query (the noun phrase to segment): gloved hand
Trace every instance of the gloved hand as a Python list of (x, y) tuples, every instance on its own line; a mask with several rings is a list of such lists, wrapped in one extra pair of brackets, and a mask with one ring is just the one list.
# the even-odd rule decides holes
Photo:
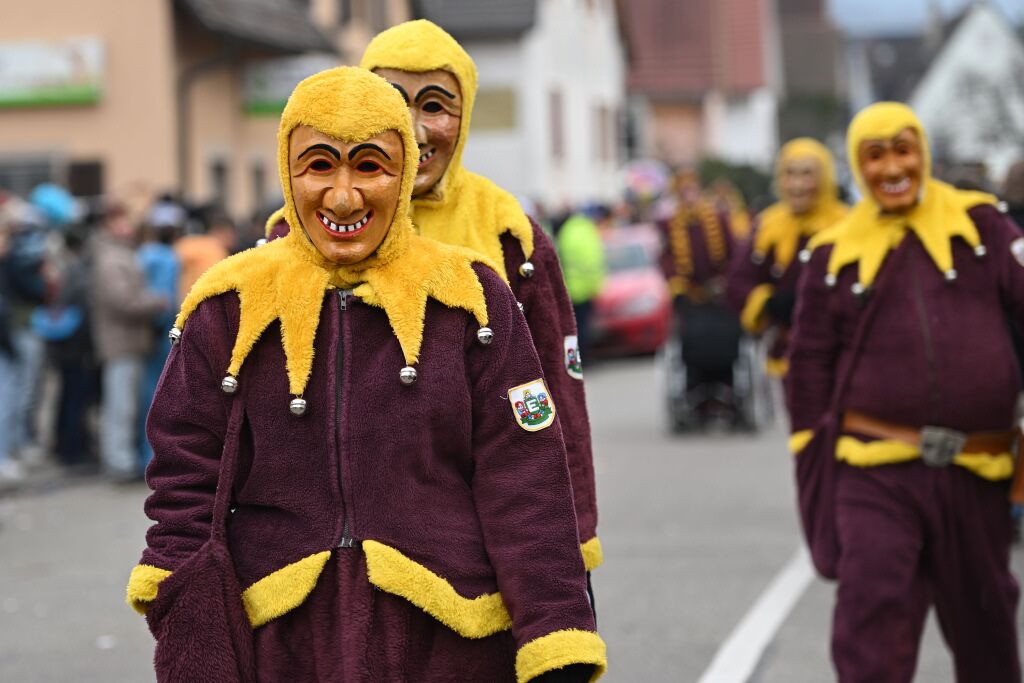
[(773, 323), (787, 326), (791, 325), (796, 296), (795, 291), (789, 290), (777, 291), (770, 296), (766, 302), (764, 310)]
[(574, 664), (556, 670), (552, 670), (533, 678), (531, 683), (587, 683), (594, 674), (594, 665), (586, 664)]

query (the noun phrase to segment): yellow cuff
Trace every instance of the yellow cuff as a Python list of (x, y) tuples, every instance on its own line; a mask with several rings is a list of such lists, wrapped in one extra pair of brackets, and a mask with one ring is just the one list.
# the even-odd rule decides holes
[(150, 565), (140, 564), (133, 568), (128, 582), (126, 603), (140, 614), (144, 615), (150, 604), (157, 596), (159, 584), (173, 572)]
[(517, 653), (516, 661), (517, 683), (526, 683), (545, 672), (562, 668), (574, 664), (595, 664), (595, 671), (590, 680), (592, 683), (601, 677), (607, 668), (606, 647), (598, 633), (573, 629), (554, 632), (528, 642)]
[(275, 571), (251, 585), (242, 592), (242, 601), (251, 625), (256, 628), (284, 614), (303, 603), (312, 591), (330, 555), (330, 551), (325, 551), (309, 556)]
[(765, 371), (768, 376), (778, 378), (784, 377), (788, 373), (789, 365), (787, 358), (774, 358), (768, 357), (765, 362)]
[(809, 429), (795, 432), (789, 437), (788, 444), (789, 449), (793, 454), (798, 455), (807, 445), (813, 437), (815, 431)]
[(591, 571), (603, 564), (603, 550), (599, 538), (595, 536), (581, 545), (581, 550), (586, 570)]
[(755, 286), (751, 291), (741, 312), (740, 319), (741, 324), (746, 331), (752, 334), (759, 334), (765, 326), (765, 322), (763, 318), (764, 310), (767, 302), (774, 292), (774, 286), (766, 283)]

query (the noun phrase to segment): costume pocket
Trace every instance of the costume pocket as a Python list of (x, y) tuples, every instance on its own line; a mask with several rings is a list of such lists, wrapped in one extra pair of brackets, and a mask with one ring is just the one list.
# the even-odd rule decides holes
[(814, 566), (821, 576), (827, 579), (836, 579), (839, 554), (839, 548), (836, 521), (836, 484), (839, 464), (835, 457), (835, 446), (837, 434), (837, 420), (829, 419), (815, 430), (813, 437), (795, 458), (795, 472), (801, 523)]
[(252, 630), (241, 600), (241, 589), (226, 547), (220, 541), (212, 540), (202, 546), (192, 557), (160, 584), (158, 594), (145, 615), (157, 642), (154, 660), (157, 679), (160, 683), (182, 683), (198, 681), (215, 681), (225, 683), (250, 683), (256, 680)]

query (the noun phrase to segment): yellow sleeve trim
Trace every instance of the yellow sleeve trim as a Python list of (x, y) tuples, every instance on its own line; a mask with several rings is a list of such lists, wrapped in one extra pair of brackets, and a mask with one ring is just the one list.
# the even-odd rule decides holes
[(323, 551), (300, 560), (274, 572), (256, 582), (242, 592), (242, 601), (251, 624), (254, 629), (284, 614), (298, 606), (305, 600), (313, 589), (330, 555), (330, 551)]
[(581, 551), (586, 569), (587, 571), (591, 571), (603, 564), (603, 550), (599, 538), (595, 536), (581, 545)]
[(592, 683), (600, 678), (607, 668), (606, 645), (599, 635), (594, 632), (572, 629), (554, 632), (528, 642), (517, 653), (516, 661), (517, 683), (526, 683), (545, 672), (562, 668), (574, 664), (595, 664), (595, 673), (590, 679)]
[(366, 540), (362, 544), (367, 560), (368, 577), (371, 583), (383, 590), (406, 599), (463, 636), (469, 638), (483, 638), (511, 627), (511, 619), (499, 593), (484, 594), (472, 599), (461, 596), (448, 581), (403, 554), (399, 551), (376, 541)]
[(788, 447), (791, 453), (798, 454), (804, 449), (813, 437), (814, 433), (814, 430), (809, 429), (795, 432), (789, 438), (788, 443)]
[(774, 286), (767, 283), (756, 286), (752, 289), (741, 312), (740, 319), (741, 324), (746, 331), (752, 334), (759, 334), (765, 326), (765, 321), (763, 317), (765, 307), (767, 302), (774, 292)]
[[(857, 467), (868, 467), (912, 461), (920, 457), (919, 449), (911, 444), (894, 440), (878, 440), (867, 442), (848, 436), (841, 436), (837, 441), (836, 458)], [(954, 458), (953, 463), (964, 468), (985, 479), (996, 481), (1010, 478), (1013, 473), (1013, 459), (1010, 453), (991, 454), (977, 453), (961, 453)]]
[(150, 565), (140, 564), (133, 568), (128, 581), (126, 602), (138, 613), (144, 615), (150, 604), (157, 596), (159, 584), (173, 572)]
[(765, 373), (771, 377), (784, 377), (788, 373), (789, 365), (787, 358), (772, 358), (768, 357), (765, 362)]

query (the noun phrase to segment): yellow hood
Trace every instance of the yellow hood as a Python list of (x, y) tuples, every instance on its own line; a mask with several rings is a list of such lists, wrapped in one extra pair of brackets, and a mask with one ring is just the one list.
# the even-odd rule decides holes
[(796, 216), (785, 201), (777, 202), (762, 212), (758, 232), (754, 239), (753, 252), (756, 258), (764, 258), (772, 251), (774, 263), (783, 269), (787, 268), (795, 256), (801, 236), (814, 234), (828, 227), (847, 214), (849, 207), (838, 199), (833, 157), (828, 149), (816, 140), (804, 137), (791, 140), (781, 148), (776, 164), (775, 175), (776, 184), (780, 181), (785, 164), (796, 158), (814, 158), (820, 166), (821, 173), (818, 191), (813, 210)]
[(413, 72), (446, 70), (458, 80), (462, 93), (463, 105), (458, 140), (451, 162), (439, 183), (428, 195), (413, 200), (413, 221), (422, 235), (445, 243), (468, 247), (489, 257), (498, 267), (498, 271), (507, 280), (499, 235), (509, 230), (521, 244), (527, 259), (533, 252), (532, 226), (515, 197), (485, 178), (464, 169), (461, 157), (469, 134), (472, 112), (477, 90), (477, 72), (474, 62), (458, 42), (436, 24), (426, 20), (415, 20), (395, 26), (377, 35), (368, 46), (360, 65), (369, 70), (385, 68)]
[[(201, 301), (228, 291), (237, 291), (240, 301), (240, 324), (227, 374), (237, 376), (248, 353), (270, 323), (280, 319), (290, 390), (295, 396), (302, 396), (312, 367), (313, 344), (325, 291), (332, 288), (350, 288), (367, 303), (384, 308), (408, 364), (417, 362), (422, 341), (426, 300), (430, 296), (449, 306), (470, 310), (481, 326), (487, 323), (486, 300), (471, 263), (488, 261), (468, 250), (446, 247), (414, 235), (408, 212), (418, 155), (407, 106), (397, 91), (382, 79), (357, 67), (339, 67), (311, 76), (300, 83), (290, 97), (282, 116), (278, 134), (279, 172), (286, 203), (282, 213), (291, 227), (288, 236), (264, 246), (242, 252), (214, 266), (197, 282), (184, 301), (175, 325), (180, 329)], [(345, 142), (363, 140), (388, 130), (396, 130), (402, 138), (404, 163), (399, 206), (387, 235), (373, 255), (353, 265), (337, 265), (324, 258), (306, 235), (295, 208), (290, 179), (288, 153), (290, 133), (302, 123)]]
[[(867, 107), (855, 116), (848, 129), (847, 152), (851, 170), (864, 197), (845, 218), (811, 240), (811, 248), (827, 244), (834, 244), (828, 267), (828, 274), (834, 278), (845, 265), (858, 264), (858, 283), (865, 289), (872, 284), (888, 252), (900, 243), (908, 230), (913, 231), (921, 241), (938, 270), (951, 280), (955, 278), (951, 242), (958, 237), (977, 250), (981, 245), (977, 229), (967, 213), (968, 209), (981, 204), (995, 204), (995, 196), (985, 193), (959, 190), (932, 177), (931, 154), (926, 133), (919, 119), (907, 105), (895, 102), (881, 102)], [(890, 139), (906, 128), (914, 129), (921, 141), (923, 160), (921, 195), (917, 204), (908, 213), (896, 215), (883, 214), (865, 182), (859, 166), (858, 155), (861, 143), (869, 139)]]

